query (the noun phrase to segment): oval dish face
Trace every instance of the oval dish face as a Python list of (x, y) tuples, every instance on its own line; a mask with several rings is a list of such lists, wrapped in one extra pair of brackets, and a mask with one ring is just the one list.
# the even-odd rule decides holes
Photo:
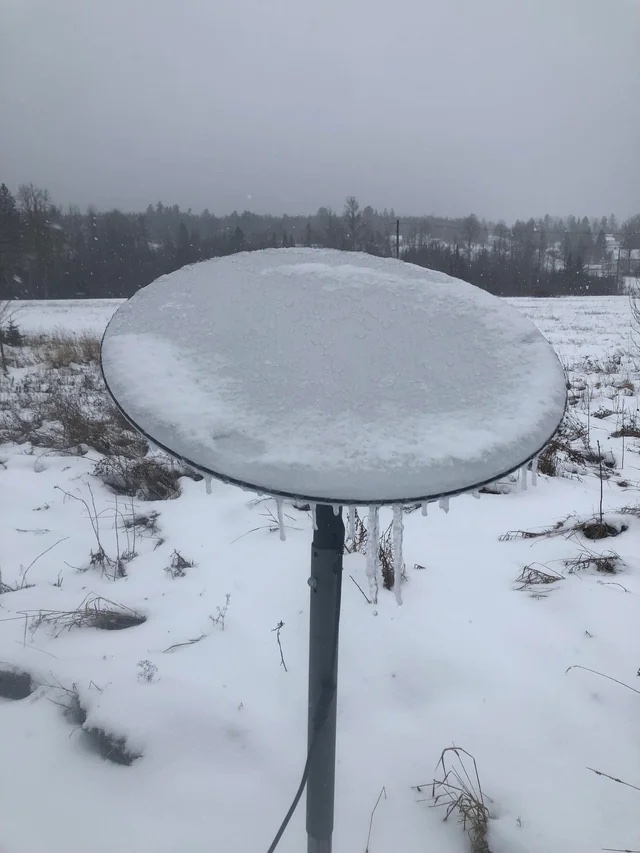
[(504, 301), (458, 279), (396, 260), (338, 251), (295, 248), (253, 252), (209, 260), (157, 279), (121, 306), (108, 325), (102, 344), (102, 370), (110, 392), (130, 422), (160, 447), (206, 473), (256, 491), (325, 503), (382, 504), (424, 500), (465, 491), (492, 481), (522, 465), (542, 449), (559, 426), (567, 402), (564, 372), (554, 350), (532, 323)]

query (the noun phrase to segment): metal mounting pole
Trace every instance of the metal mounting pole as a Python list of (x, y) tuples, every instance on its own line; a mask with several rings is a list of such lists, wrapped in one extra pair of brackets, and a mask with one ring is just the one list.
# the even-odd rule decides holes
[(311, 561), (310, 592), (309, 692), (308, 731), (309, 767), (307, 782), (307, 819), (306, 824), (308, 839), (307, 853), (331, 853), (334, 816), (338, 644), (342, 577), (342, 564), (345, 532), (341, 508), (337, 516), (331, 506), (317, 505), (316, 510), (316, 528), (314, 532)]

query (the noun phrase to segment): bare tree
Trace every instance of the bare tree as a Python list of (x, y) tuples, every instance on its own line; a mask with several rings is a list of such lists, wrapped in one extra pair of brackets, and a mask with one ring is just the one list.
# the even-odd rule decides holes
[(49, 277), (53, 259), (55, 243), (50, 220), (52, 210), (48, 190), (36, 187), (32, 184), (25, 184), (20, 186), (18, 193), (19, 200), (24, 222), (24, 241), (26, 253), (29, 263), (29, 272), (32, 283), (41, 297), (48, 298), (49, 292)]
[(462, 220), (462, 228), (461, 233), (467, 248), (467, 253), (470, 257), (472, 245), (478, 241), (481, 231), (481, 225), (476, 214), (472, 214)]
[(353, 251), (359, 248), (359, 240), (362, 222), (362, 216), (359, 204), (357, 200), (353, 195), (346, 198), (344, 210), (344, 218), (347, 231), (347, 239), (349, 248)]

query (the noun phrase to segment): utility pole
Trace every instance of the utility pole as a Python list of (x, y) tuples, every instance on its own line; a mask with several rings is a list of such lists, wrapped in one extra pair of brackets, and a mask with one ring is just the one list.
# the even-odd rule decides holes
[(396, 258), (399, 259), (400, 257), (400, 219), (396, 219)]

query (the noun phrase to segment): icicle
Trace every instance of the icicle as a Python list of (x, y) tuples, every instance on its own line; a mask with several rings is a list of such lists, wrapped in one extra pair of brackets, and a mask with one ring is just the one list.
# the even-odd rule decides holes
[(479, 490), (478, 491), (477, 489), (472, 491), (472, 497), (478, 500), (481, 498), (481, 494)]
[(527, 478), (527, 466), (525, 465), (520, 469), (521, 485), (521, 490), (526, 491), (528, 487)]
[(333, 510), (334, 516), (338, 516), (340, 512), (340, 506), (339, 504), (337, 505), (333, 505)]
[(531, 464), (531, 483), (533, 487), (537, 487), (538, 471), (538, 456), (535, 456)]
[(283, 503), (282, 499), (276, 499), (277, 515), (279, 529), (280, 541), (286, 541), (286, 535), (284, 521)]
[(449, 497), (442, 497), (439, 502), (439, 507), (446, 513), (450, 512), (449, 511), (449, 505), (450, 501)]
[(355, 506), (351, 505), (348, 508), (348, 537), (352, 542), (355, 540), (356, 530), (356, 510)]
[(316, 508), (316, 504), (311, 504), (312, 524), (314, 532), (318, 529), (317, 525)]
[(428, 515), (428, 503), (427, 501), (423, 501), (421, 505), (421, 513), (424, 518)]
[(207, 474), (205, 475), (204, 475), (206, 494), (210, 495), (212, 492), (212, 476), (208, 474)]
[(369, 582), (369, 587), (372, 604), (377, 604), (379, 582), (378, 584), (379, 558), (378, 550), (379, 546), (378, 535), (379, 511), (376, 506), (370, 506), (368, 516), (367, 546), (366, 559), (366, 572)]
[(402, 507), (399, 503), (393, 506), (392, 541), (394, 572), (394, 584), (393, 589), (398, 606), (402, 604), (402, 595), (401, 584), (403, 568), (403, 528)]

